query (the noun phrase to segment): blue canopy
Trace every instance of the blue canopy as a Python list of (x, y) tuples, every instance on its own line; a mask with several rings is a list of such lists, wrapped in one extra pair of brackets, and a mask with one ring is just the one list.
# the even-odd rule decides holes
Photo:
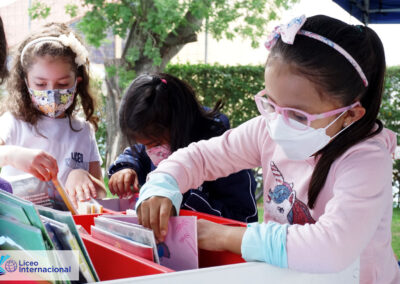
[(353, 16), (365, 24), (369, 24), (372, 23), (376, 24), (380, 23), (393, 24), (400, 23), (400, 0), (332, 0), (335, 2), (348, 12)]

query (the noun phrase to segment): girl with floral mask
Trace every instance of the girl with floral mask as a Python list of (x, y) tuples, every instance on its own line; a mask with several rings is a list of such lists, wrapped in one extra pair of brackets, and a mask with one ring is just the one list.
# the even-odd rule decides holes
[[(60, 182), (65, 188), (73, 202), (88, 200), (92, 197), (102, 198), (105, 194), (105, 189), (100, 167), (101, 161), (94, 135), (97, 125), (98, 118), (94, 116), (95, 106), (94, 96), (89, 88), (88, 52), (81, 42), (70, 28), (64, 24), (48, 24), (39, 32), (31, 35), (23, 41), (16, 52), (8, 83), (8, 96), (4, 98), (1, 106), (0, 155), (1, 176), (6, 179), (24, 172), (29, 173), (43, 181), (47, 181), (58, 178)], [(83, 119), (77, 116), (78, 111), (83, 113)]]
[(168, 158), (149, 176), (146, 184), (142, 187), (136, 207), (139, 218), (143, 225), (153, 228), (158, 239), (163, 240), (167, 230), (167, 221), (171, 208), (179, 209), (182, 193), (206, 180), (211, 180), (241, 169), (262, 166), (264, 186), (264, 224), (251, 223), (245, 228), (224, 226), (202, 220), (198, 221), (199, 247), (208, 250), (227, 250), (240, 254), (246, 261), (261, 261), (281, 267), (316, 273), (334, 273), (342, 270), (360, 259), (359, 283), (400, 283), (400, 271), (391, 246), (392, 188), (392, 166), (391, 153), (395, 150), (396, 140), (394, 133), (384, 128), (381, 122), (377, 119), (382, 97), (385, 68), (385, 57), (381, 41), (373, 30), (364, 26), (353, 26), (326, 16), (319, 15), (308, 18), (302, 16), (276, 28), (265, 44), (270, 51), (265, 68), (265, 89), (254, 97), (261, 115), (230, 131), (217, 138), (192, 144)]
[[(136, 78), (126, 92), (121, 102), (119, 117), (122, 132), (132, 146), (127, 148), (112, 165), (109, 170), (110, 179), (109, 184), (110, 191), (122, 198), (131, 196), (146, 181), (146, 176), (160, 165), (173, 153), (179, 149), (188, 146), (190, 143), (220, 135), (229, 128), (229, 122), (226, 116), (219, 112), (222, 107), (220, 101), (216, 104), (213, 110), (203, 107), (199, 104), (191, 87), (181, 80), (171, 75), (165, 74), (145, 74)], [(240, 170), (226, 177), (196, 185), (195, 190), (190, 190), (184, 194), (181, 208), (203, 212), (247, 222), (258, 221), (255, 194), (256, 183), (251, 170)]]

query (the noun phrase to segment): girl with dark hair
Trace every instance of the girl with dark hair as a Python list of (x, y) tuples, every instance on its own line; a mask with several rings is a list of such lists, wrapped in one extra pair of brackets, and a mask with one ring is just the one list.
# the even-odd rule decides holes
[[(145, 183), (146, 176), (156, 168), (160, 162), (179, 149), (188, 146), (190, 143), (220, 135), (230, 128), (228, 118), (220, 113), (221, 104), (219, 101), (212, 110), (201, 106), (198, 102), (192, 88), (185, 82), (171, 75), (170, 74), (144, 74), (134, 80), (122, 99), (119, 115), (121, 131), (127, 138), (131, 146), (126, 149), (111, 166), (109, 170), (110, 179), (109, 184), (110, 191), (120, 197), (132, 195), (131, 185), (136, 189)], [(250, 170), (244, 170), (218, 179), (212, 179), (196, 186), (196, 190), (190, 190), (184, 194), (181, 208), (203, 212), (247, 222), (253, 222), (258, 220), (255, 194), (256, 183), (253, 174)]]
[[(16, 53), (7, 86), (9, 95), (1, 102), (0, 131), (0, 156), (1, 176), (6, 179), (12, 176), (19, 175), (25, 172), (33, 175), (43, 181), (47, 181), (58, 178), (61, 183), (65, 187), (73, 202), (88, 200), (91, 196), (100, 198), (105, 196), (105, 189), (100, 166), (101, 160), (95, 139), (94, 132), (97, 127), (97, 118), (94, 114), (95, 108), (95, 98), (89, 86), (89, 64), (87, 51), (81, 42), (67, 25), (52, 23), (44, 26), (42, 30), (27, 37), (20, 45)], [(78, 117), (78, 111), (83, 113), (84, 118)], [(61, 197), (54, 194), (58, 202)]]
[(4, 82), (2, 81), (7, 77), (8, 73), (7, 64), (7, 43), (4, 28), (1, 16), (0, 19), (0, 84)]
[[(2, 84), (4, 79), (6, 78), (8, 74), (7, 65), (7, 44), (6, 37), (2, 20), (1, 16), (0, 19), (0, 84)], [(0, 179), (0, 189), (4, 190), (8, 192), (12, 192), (12, 189), (10, 184), (5, 180), (1, 178)]]
[(204, 181), (220, 177), (241, 169), (262, 166), (264, 186), (264, 224), (253, 223), (246, 228), (224, 226), (202, 220), (198, 221), (199, 247), (208, 250), (227, 250), (241, 254), (244, 259), (250, 261), (263, 261), (273, 265), (308, 272), (329, 273), (341, 271), (360, 258), (360, 283), (400, 283), (400, 272), (391, 245), (392, 193), (392, 156), (396, 143), (395, 134), (384, 128), (377, 118), (382, 98), (385, 69), (385, 58), (382, 43), (374, 31), (366, 26), (353, 26), (326, 16), (319, 15), (308, 18), (302, 16), (276, 28), (265, 44), (270, 51), (265, 70), (265, 89), (254, 97), (261, 115), (219, 137), (195, 143), (173, 155), (148, 177), (147, 183), (142, 187), (136, 207), (142, 225), (154, 228), (158, 240), (164, 239), (167, 228), (167, 221), (172, 207), (179, 209), (180, 194)]

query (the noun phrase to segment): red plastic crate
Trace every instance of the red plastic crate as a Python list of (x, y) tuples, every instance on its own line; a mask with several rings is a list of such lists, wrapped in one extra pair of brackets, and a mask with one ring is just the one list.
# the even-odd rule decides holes
[[(243, 258), (240, 255), (226, 251), (222, 252), (210, 251), (199, 249), (199, 267), (202, 268), (232, 264), (245, 262)], [(180, 212), (180, 216), (197, 216), (198, 219), (204, 219), (216, 223), (225, 225), (234, 226), (246, 227), (247, 223), (242, 222), (234, 220), (205, 213), (181, 209)]]
[(126, 251), (110, 245), (94, 238), (89, 235), (81, 235), (83, 241), (91, 259), (95, 269), (101, 281), (140, 276), (172, 272), (174, 271), (170, 269), (153, 262), (132, 254), (126, 252)]
[(235, 226), (239, 226), (246, 227), (247, 223), (235, 220), (217, 216), (208, 214), (206, 213), (198, 212), (189, 210), (181, 209), (179, 215), (182, 216), (195, 216), (199, 218), (197, 219), (205, 219), (212, 222), (220, 224)]
[[(137, 256), (103, 242), (85, 234), (81, 235), (99, 277), (101, 281), (123, 278), (149, 275), (162, 273), (173, 272), (173, 270)], [(201, 268), (224, 265), (239, 263), (245, 262), (241, 256), (230, 252), (216, 252), (203, 250), (199, 249), (199, 267)], [(196, 216), (200, 219), (205, 219), (220, 224), (247, 227), (246, 223), (203, 213), (186, 210), (180, 210), (180, 216)], [(92, 214), (88, 215), (78, 215), (74, 216), (75, 223), (81, 225), (90, 233), (90, 226), (94, 224), (94, 218), (102, 214)], [(120, 214), (125, 212), (118, 212)]]

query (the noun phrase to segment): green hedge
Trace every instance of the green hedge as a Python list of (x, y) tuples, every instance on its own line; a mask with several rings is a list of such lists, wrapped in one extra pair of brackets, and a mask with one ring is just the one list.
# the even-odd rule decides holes
[(222, 111), (229, 117), (232, 127), (237, 126), (246, 121), (258, 115), (258, 112), (254, 100), (254, 95), (262, 89), (264, 85), (264, 68), (261, 66), (231, 66), (209, 65), (202, 64), (198, 65), (187, 65), (168, 65), (164, 72), (174, 75), (186, 81), (193, 87), (197, 94), (201, 103), (206, 106), (212, 107), (218, 99), (222, 99), (225, 104)]
[[(383, 122), (386, 127), (392, 130), (396, 133), (400, 133), (400, 67), (392, 67), (387, 69), (385, 84), (385, 90), (379, 117)], [(395, 206), (400, 207), (399, 199), (400, 177), (400, 160), (396, 160), (393, 166), (394, 204)], [(398, 135), (397, 140), (398, 145), (400, 141), (400, 138)]]

